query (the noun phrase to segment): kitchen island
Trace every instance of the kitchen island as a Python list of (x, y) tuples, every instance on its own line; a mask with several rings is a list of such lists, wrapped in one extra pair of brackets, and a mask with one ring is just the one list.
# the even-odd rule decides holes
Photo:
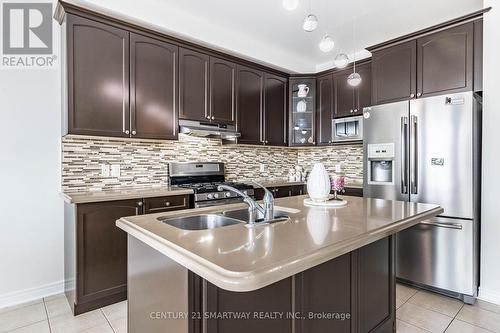
[(117, 226), (128, 233), (128, 296), (129, 332), (210, 332), (370, 332), (393, 332), (395, 328), (395, 301), (394, 234), (441, 213), (443, 209), (436, 205), (365, 198), (347, 197), (348, 205), (340, 208), (307, 207), (303, 205), (304, 196), (275, 199), (276, 209), (286, 213), (290, 218), (286, 221), (249, 228), (242, 223), (204, 230), (184, 230), (162, 222), (166, 219), (213, 214), (245, 208), (245, 204), (237, 204), (122, 218), (117, 221)]

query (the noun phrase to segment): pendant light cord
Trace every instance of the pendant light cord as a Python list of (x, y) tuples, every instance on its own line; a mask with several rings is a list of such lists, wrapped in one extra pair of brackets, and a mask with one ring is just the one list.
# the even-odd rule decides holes
[(354, 42), (353, 51), (353, 56), (354, 62), (353, 73), (357, 72), (356, 71), (356, 17), (355, 15), (353, 22), (353, 38)]

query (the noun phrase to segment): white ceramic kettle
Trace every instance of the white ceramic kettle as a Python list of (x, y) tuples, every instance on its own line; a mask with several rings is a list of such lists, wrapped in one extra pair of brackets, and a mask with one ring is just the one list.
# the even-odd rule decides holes
[(309, 91), (309, 87), (305, 84), (299, 84), (298, 86), (299, 90), (297, 94), (298, 97), (306, 97), (308, 95)]

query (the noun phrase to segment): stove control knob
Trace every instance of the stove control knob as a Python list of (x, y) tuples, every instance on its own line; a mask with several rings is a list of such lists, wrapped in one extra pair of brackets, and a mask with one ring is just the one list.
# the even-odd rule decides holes
[(214, 197), (214, 195), (210, 193), (210, 194), (207, 195), (208, 200), (209, 199), (213, 199)]
[(231, 195), (231, 193), (230, 192), (226, 192), (225, 195), (225, 197), (230, 197)]
[(215, 198), (219, 198), (219, 194), (218, 193), (214, 193), (216, 194), (213, 194), (214, 199)]

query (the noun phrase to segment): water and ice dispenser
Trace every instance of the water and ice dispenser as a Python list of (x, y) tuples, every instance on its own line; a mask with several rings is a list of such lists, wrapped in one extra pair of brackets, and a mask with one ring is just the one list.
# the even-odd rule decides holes
[(368, 183), (374, 185), (378, 184), (383, 185), (394, 184), (395, 152), (394, 143), (386, 143), (382, 144), (368, 144), (368, 163), (367, 167), (368, 175)]

